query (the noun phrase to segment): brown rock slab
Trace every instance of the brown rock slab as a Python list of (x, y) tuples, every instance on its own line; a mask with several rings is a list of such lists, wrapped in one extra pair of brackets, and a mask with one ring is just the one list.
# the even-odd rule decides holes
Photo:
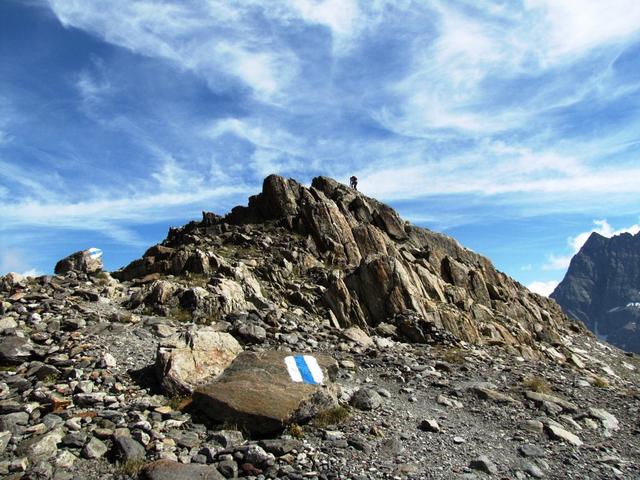
[(194, 405), (214, 421), (220, 423), (229, 422), (256, 434), (265, 434), (279, 431), (289, 424), (307, 422), (319, 412), (337, 406), (336, 391), (330, 380), (337, 370), (336, 360), (326, 356), (314, 355), (325, 379), (319, 384), (312, 384), (294, 380), (287, 367), (284, 359), (295, 354), (284, 352), (242, 352), (217, 380), (205, 386), (196, 389), (193, 395)]

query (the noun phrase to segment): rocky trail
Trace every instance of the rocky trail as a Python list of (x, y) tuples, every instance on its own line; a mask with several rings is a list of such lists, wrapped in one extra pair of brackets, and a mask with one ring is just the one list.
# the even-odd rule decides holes
[(14, 479), (141, 479), (161, 480), (243, 478), (322, 479), (640, 478), (640, 359), (596, 340), (582, 325), (567, 318), (553, 301), (532, 293), (497, 270), (487, 260), (444, 236), (406, 224), (389, 208), (326, 178), (315, 179), (311, 188), (274, 176), (266, 178), (262, 193), (224, 217), (204, 212), (202, 220), (170, 231), (166, 241), (149, 249), (141, 259), (111, 275), (86, 251), (59, 262), (54, 276), (23, 278), (11, 273), (0, 280), (0, 477)]

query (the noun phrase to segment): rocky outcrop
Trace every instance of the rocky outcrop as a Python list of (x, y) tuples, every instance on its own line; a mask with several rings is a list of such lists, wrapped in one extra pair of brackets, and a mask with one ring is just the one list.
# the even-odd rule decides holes
[(85, 273), (88, 274), (93, 274), (103, 270), (102, 253), (98, 249), (93, 248), (76, 252), (61, 260), (55, 265), (55, 273), (61, 275), (65, 274), (72, 271)]
[(262, 192), (226, 217), (204, 212), (202, 220), (170, 231), (167, 239), (119, 273), (93, 275), (77, 270), (61, 276), (0, 276), (0, 477), (25, 479), (182, 478), (453, 478), (485, 474), (509, 478), (552, 478), (557, 471), (569, 478), (637, 478), (640, 472), (637, 439), (639, 359), (600, 342), (563, 316), (552, 301), (534, 295), (492, 267), (488, 260), (458, 245), (453, 239), (406, 224), (391, 209), (329, 179), (317, 178), (309, 188), (279, 177), (269, 177)]
[(323, 381), (319, 382), (315, 379), (310, 383), (293, 377), (284, 358), (294, 356), (285, 352), (245, 352), (240, 354), (218, 379), (194, 392), (193, 399), (196, 407), (215, 422), (235, 424), (255, 434), (262, 435), (281, 430), (287, 425), (304, 423), (320, 412), (337, 406), (337, 393), (331, 382), (337, 370), (337, 363), (328, 356), (314, 356), (322, 372)]
[[(218, 318), (230, 313), (264, 308), (285, 302), (297, 305), (312, 314), (329, 319), (342, 327), (355, 325), (370, 331), (382, 324), (393, 324), (398, 338), (416, 342), (462, 341), (505, 345), (520, 356), (535, 358), (548, 346), (560, 345), (563, 332), (583, 328), (565, 316), (555, 302), (531, 292), (493, 267), (489, 260), (461, 246), (452, 238), (405, 223), (393, 209), (329, 178), (316, 177), (310, 187), (273, 175), (265, 179), (261, 193), (250, 198), (248, 206), (235, 208), (225, 217), (204, 213), (202, 222), (194, 222), (180, 229), (172, 229), (166, 241), (148, 250), (143, 257), (114, 275), (122, 280), (159, 278), (167, 275), (198, 276), (207, 282), (199, 289), (186, 292), (179, 288), (168, 296), (196, 316)], [(132, 305), (158, 305), (159, 296), (152, 285), (137, 295), (150, 297), (135, 299)], [(223, 259), (219, 252), (230, 252), (239, 260), (235, 263)]]
[(564, 278), (551, 295), (561, 306), (568, 315), (581, 321), (601, 338), (617, 346), (630, 351), (640, 352), (640, 233), (633, 235), (626, 233), (608, 239), (594, 232), (572, 260)]

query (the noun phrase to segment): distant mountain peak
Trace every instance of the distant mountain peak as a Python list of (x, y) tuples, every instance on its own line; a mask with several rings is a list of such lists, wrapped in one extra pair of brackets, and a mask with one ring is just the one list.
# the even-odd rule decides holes
[(640, 301), (640, 232), (635, 234), (625, 233), (608, 238), (594, 232), (573, 259), (563, 281), (556, 288), (550, 297), (557, 301), (568, 315), (582, 321), (602, 338), (619, 347), (636, 352), (640, 352), (640, 310), (632, 307)]

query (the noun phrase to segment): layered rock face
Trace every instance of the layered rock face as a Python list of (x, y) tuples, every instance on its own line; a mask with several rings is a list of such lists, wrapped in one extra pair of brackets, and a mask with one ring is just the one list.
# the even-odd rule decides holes
[(582, 248), (573, 258), (562, 282), (556, 288), (550, 297), (559, 303), (568, 315), (582, 321), (601, 338), (628, 351), (640, 352), (640, 233), (633, 235), (626, 233), (608, 239), (594, 232)]
[[(247, 311), (274, 308), (283, 301), (298, 305), (309, 313), (325, 318), (342, 327), (357, 325), (369, 331), (376, 329), (413, 342), (462, 341), (478, 344), (502, 344), (524, 357), (532, 358), (560, 343), (562, 332), (583, 328), (565, 316), (555, 302), (531, 292), (493, 267), (489, 260), (461, 246), (453, 238), (405, 223), (393, 209), (329, 178), (316, 177), (309, 189), (294, 181), (273, 175), (265, 179), (262, 192), (250, 198), (248, 206), (235, 207), (225, 218), (205, 212), (202, 220), (171, 231), (166, 241), (148, 250), (143, 257), (113, 275), (122, 280), (142, 279), (147, 285), (133, 301), (132, 307), (146, 304), (155, 309), (187, 308), (195, 317), (218, 319), (237, 310)], [(164, 280), (165, 275), (200, 275), (207, 283), (201, 287), (179, 287)], [(240, 261), (234, 264), (227, 259), (231, 249)]]

